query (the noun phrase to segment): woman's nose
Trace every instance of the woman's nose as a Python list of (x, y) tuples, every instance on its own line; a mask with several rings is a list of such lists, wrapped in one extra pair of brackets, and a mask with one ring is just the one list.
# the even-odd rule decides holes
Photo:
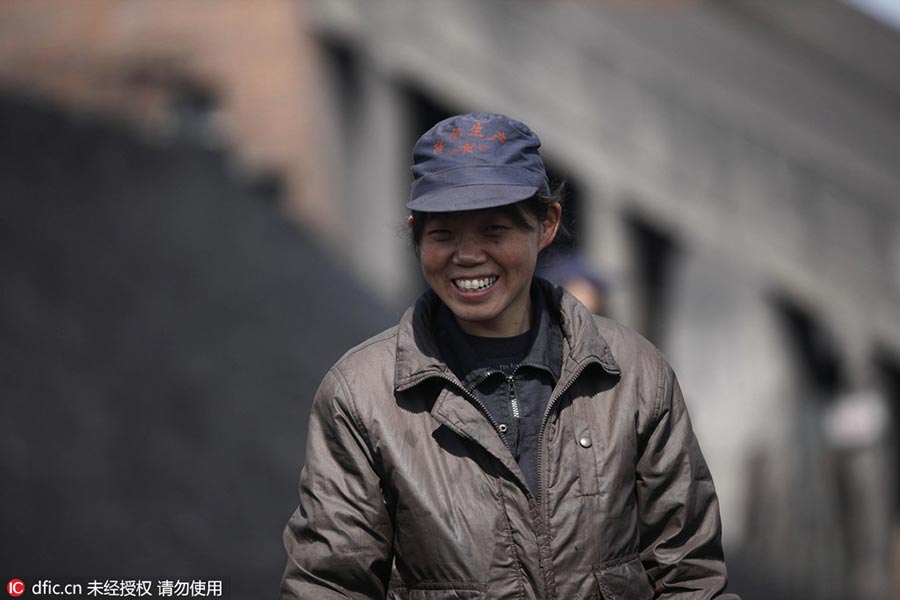
[(454, 263), (460, 265), (478, 264), (485, 259), (485, 254), (482, 249), (480, 244), (470, 236), (463, 236), (459, 241), (453, 256)]

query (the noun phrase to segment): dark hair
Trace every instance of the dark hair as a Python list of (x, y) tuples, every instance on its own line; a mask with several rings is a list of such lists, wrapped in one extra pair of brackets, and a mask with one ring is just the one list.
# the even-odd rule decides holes
[[(558, 184), (549, 194), (537, 194), (524, 200), (497, 208), (518, 225), (524, 229), (533, 230), (534, 228), (525, 215), (531, 214), (539, 223), (546, 218), (550, 206), (555, 203), (562, 204), (564, 195), (565, 181)], [(417, 256), (419, 252), (419, 242), (428, 221), (432, 218), (446, 213), (411, 211), (412, 218), (411, 231), (414, 248)], [(568, 236), (569, 232), (561, 220), (558, 235)]]

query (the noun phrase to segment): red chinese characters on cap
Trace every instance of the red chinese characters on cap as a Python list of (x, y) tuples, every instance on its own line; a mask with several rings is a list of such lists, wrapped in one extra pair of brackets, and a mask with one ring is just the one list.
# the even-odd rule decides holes
[[(486, 138), (483, 129), (483, 125), (480, 121), (476, 121), (465, 135), (468, 137), (474, 137), (483, 138), (484, 142), (493, 141), (503, 144), (508, 140), (504, 132), (497, 132)], [(446, 154), (449, 156), (454, 156), (458, 154), (473, 154), (477, 151), (479, 152), (488, 150), (491, 146), (485, 143), (480, 143), (476, 145), (467, 141), (463, 145), (449, 149)], [(438, 140), (433, 147), (434, 154), (442, 154), (448, 148), (443, 140)], [(452, 129), (448, 140), (459, 140), (463, 135), (463, 129), (458, 127)]]

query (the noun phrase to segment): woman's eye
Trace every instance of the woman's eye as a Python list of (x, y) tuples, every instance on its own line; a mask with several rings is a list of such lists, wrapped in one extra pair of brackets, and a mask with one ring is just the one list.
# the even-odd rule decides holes
[(444, 240), (448, 239), (451, 235), (450, 230), (439, 229), (435, 229), (427, 232), (427, 236), (432, 239), (439, 240)]
[(501, 233), (509, 228), (505, 225), (499, 224), (492, 224), (487, 227), (488, 233), (492, 233), (494, 234)]

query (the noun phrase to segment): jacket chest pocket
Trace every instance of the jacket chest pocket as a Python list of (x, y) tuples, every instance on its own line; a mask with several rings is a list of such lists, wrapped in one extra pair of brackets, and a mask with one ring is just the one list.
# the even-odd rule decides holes
[(476, 583), (462, 582), (442, 582), (438, 583), (426, 583), (413, 588), (407, 588), (400, 585), (391, 589), (387, 595), (387, 600), (485, 600), (485, 586)]
[(594, 573), (602, 600), (650, 600), (655, 596), (648, 577), (637, 555), (633, 555), (599, 566)]
[(602, 447), (606, 440), (602, 439), (599, 429), (592, 425), (596, 416), (591, 414), (591, 398), (576, 397), (572, 400), (570, 439), (564, 441), (571, 445), (576, 457), (578, 468), (581, 495), (586, 496), (596, 495), (600, 493), (600, 482), (599, 457), (602, 452)]
[(626, 493), (633, 488), (636, 462), (635, 448), (636, 440), (632, 417), (618, 406), (614, 399), (602, 393), (594, 396), (586, 395), (573, 396), (569, 408), (568, 424), (565, 433), (569, 438), (563, 441), (569, 448), (568, 455), (573, 455), (578, 470), (580, 495), (585, 496), (613, 493)]

